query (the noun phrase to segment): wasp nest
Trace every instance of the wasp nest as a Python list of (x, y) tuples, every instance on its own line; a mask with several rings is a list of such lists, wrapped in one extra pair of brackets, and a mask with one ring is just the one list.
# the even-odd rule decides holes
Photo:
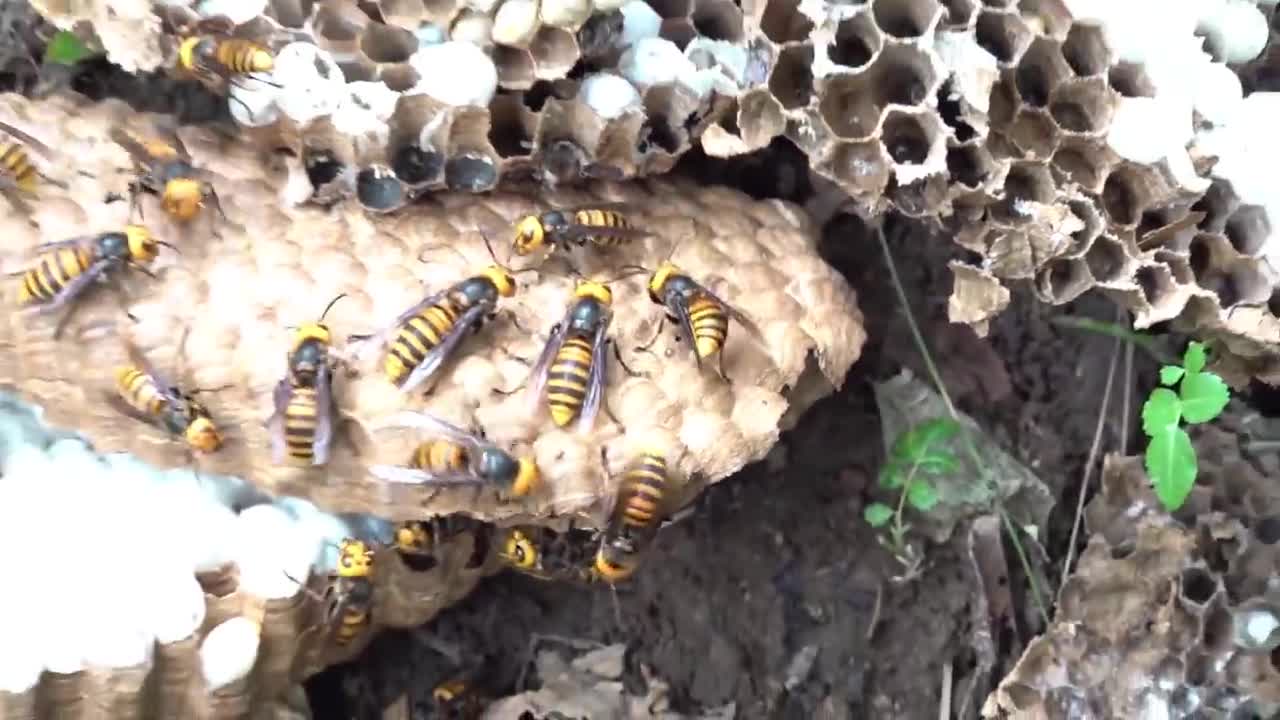
[[(241, 481), (178, 470), (159, 472), (130, 457), (97, 455), (79, 438), (52, 433), (23, 404), (0, 394), (0, 533), (11, 546), (36, 539), (40, 561), (32, 564), (24, 582), (41, 588), (41, 593), (10, 593), (1, 603), (0, 627), (9, 639), (6, 662), (0, 673), (0, 718), (35, 717), (310, 718), (299, 682), (327, 665), (349, 660), (369, 642), (378, 626), (414, 627), (470, 591), (482, 575), (498, 567), (480, 524), (436, 537), (431, 567), (413, 571), (396, 551), (381, 552), (390, 538), (390, 525), (370, 518), (338, 518), (294, 497), (274, 502)], [(341, 617), (331, 612), (325, 591), (336, 564), (335, 546), (348, 536), (367, 536), (375, 543), (371, 620), (343, 640), (335, 632)], [(98, 561), (83, 562), (106, 548), (113, 549)], [(76, 532), (49, 532), (50, 527), (76, 528)]]
[(1101, 494), (1090, 504), (1085, 517), (1091, 540), (1059, 598), (1057, 618), (1047, 633), (1032, 642), (1013, 671), (988, 700), (984, 717), (1019, 718), (1116, 717), (1271, 717), (1280, 707), (1280, 602), (1272, 583), (1280, 561), (1280, 493), (1250, 462), (1212, 448), (1239, 448), (1233, 434), (1218, 443), (1202, 436), (1197, 443), (1208, 449), (1201, 472), (1203, 479), (1175, 520), (1163, 510), (1150, 489), (1140, 458), (1107, 457)]
[[(428, 295), (493, 264), (482, 237), (493, 236), (497, 260), (507, 263), (515, 218), (547, 206), (520, 195), (442, 195), (392, 215), (368, 215), (352, 202), (327, 209), (273, 201), (309, 181), (297, 158), (259, 154), (250, 144), (215, 139), (198, 129), (182, 135), (196, 162), (213, 173), (225, 220), (212, 210), (188, 227), (169, 226), (157, 204), (143, 203), (142, 212), (154, 233), (177, 248), (162, 248), (154, 279), (135, 272), (124, 279), (128, 302), (105, 290), (79, 305), (54, 341), (58, 315), (11, 314), (0, 336), (0, 380), (46, 408), (53, 422), (82, 430), (102, 451), (125, 450), (165, 468), (189, 464), (184, 446), (123, 416), (106, 401), (130, 338), (162, 373), (169, 372), (184, 387), (213, 389), (201, 396), (227, 437), (223, 448), (199, 459), (200, 470), (242, 476), (264, 490), (307, 498), (328, 511), (365, 512), (400, 520), (463, 512), (486, 519), (533, 519), (588, 511), (610, 496), (612, 481), (638, 452), (665, 452), (683, 476), (713, 482), (764, 456), (776, 440), (791, 390), (811, 403), (823, 394), (813, 386), (839, 386), (866, 339), (854, 295), (842, 277), (817, 256), (815, 228), (799, 209), (781, 202), (756, 202), (737, 192), (666, 181), (599, 187), (594, 194), (549, 193), (541, 197), (560, 205), (618, 200), (628, 203), (635, 221), (655, 234), (629, 246), (546, 261), (529, 270), (518, 269), (537, 257), (515, 260), (516, 296), (500, 300), (495, 319), (465, 341), (428, 395), (403, 393), (383, 377), (380, 355), (336, 375), (335, 397), (341, 415), (327, 468), (275, 466), (265, 423), (272, 411), (272, 388), (284, 374), (292, 327), (314, 321), (331, 298), (346, 292), (326, 318), (340, 349), (347, 335), (376, 332)], [(77, 160), (66, 192), (50, 185), (34, 205), (33, 228), (18, 214), (5, 215), (4, 265), (16, 271), (31, 266), (32, 248), (40, 241), (121, 228), (129, 218), (129, 202), (103, 203), (108, 192), (124, 190), (128, 157), (105, 137), (117, 123), (145, 132), (147, 122), (121, 104), (28, 103), (10, 96), (5, 110), (25, 127), (39, 128), (46, 142)], [(610, 355), (603, 407), (590, 433), (558, 429), (524, 390), (531, 366), (565, 312), (577, 282), (569, 267), (580, 274), (612, 282), (614, 319), (609, 333), (623, 362)], [(547, 488), (523, 501), (501, 501), (494, 493), (379, 482), (365, 472), (370, 464), (405, 465), (424, 436), (410, 429), (387, 426), (394, 413), (422, 408), (463, 428), (483, 429), (489, 439), (537, 461)], [(732, 325), (723, 358), (724, 380), (713, 362), (700, 369), (663, 316), (646, 291), (647, 275), (623, 267), (655, 268), (668, 257), (753, 320), (759, 332)]]

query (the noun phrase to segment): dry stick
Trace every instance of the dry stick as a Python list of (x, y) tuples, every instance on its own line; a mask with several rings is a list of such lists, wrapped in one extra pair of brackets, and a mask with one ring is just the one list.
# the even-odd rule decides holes
[(941, 692), (938, 715), (938, 720), (948, 720), (951, 716), (951, 708), (953, 685), (953, 664), (948, 660), (943, 666)]
[(1059, 595), (1064, 587), (1070, 574), (1072, 558), (1082, 522), (1086, 493), (1099, 452), (1117, 364), (1120, 353), (1121, 338), (1116, 336), (1109, 364), (1105, 389), (1090, 451), (1085, 468), (1084, 476), (1078, 492), (1076, 511), (1066, 557), (1063, 566)]
[[(960, 428), (960, 432), (974, 466), (980, 471), (986, 470), (977, 451), (968, 427), (962, 422), (948, 392), (912, 312), (882, 227), (877, 230), (877, 237), (890, 273), (891, 279), (914, 340), (921, 355), (934, 387), (943, 401), (950, 416)], [(1045, 625), (1050, 625), (1050, 618), (1028, 557), (1018, 535), (1019, 529), (1013, 522), (999, 497), (995, 501), (995, 508), (1009, 537), (1031, 589), (1034, 601)], [(990, 480), (983, 471), (984, 479)]]
[(1131, 397), (1134, 389), (1132, 384), (1133, 372), (1134, 348), (1132, 344), (1126, 344), (1125, 349), (1125, 371), (1122, 385), (1124, 389), (1121, 432), (1119, 446), (1120, 455), (1127, 455), (1127, 443), (1129, 435), (1129, 419), (1131, 415)]

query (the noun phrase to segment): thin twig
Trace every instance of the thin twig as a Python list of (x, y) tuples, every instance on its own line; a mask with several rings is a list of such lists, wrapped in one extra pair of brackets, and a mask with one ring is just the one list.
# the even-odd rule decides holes
[(942, 673), (942, 680), (938, 714), (938, 720), (949, 720), (951, 716), (951, 708), (953, 685), (953, 665), (949, 660), (943, 664)]
[(872, 614), (865, 635), (865, 637), (868, 641), (872, 639), (880, 618), (884, 587), (882, 582), (877, 587), (877, 591)]
[(1099, 452), (1107, 415), (1117, 363), (1120, 355), (1121, 338), (1116, 336), (1108, 368), (1106, 383), (1093, 438), (1077, 498), (1076, 509), (1066, 556), (1063, 566), (1059, 594), (1065, 586), (1071, 570), (1071, 563), (1083, 517), (1086, 493)]
[(1050, 319), (1050, 323), (1062, 327), (1081, 330), (1120, 338), (1141, 348), (1158, 362), (1165, 364), (1177, 364), (1177, 359), (1168, 354), (1159, 344), (1155, 337), (1135, 331), (1117, 323), (1101, 321), (1087, 317), (1060, 315)]
[[(973, 465), (983, 474), (983, 478), (993, 487), (987, 467), (982, 461), (967, 425), (961, 421), (912, 312), (882, 227), (876, 233), (898, 298), (903, 308), (907, 323), (931, 379), (951, 418), (956, 421)], [(1033, 599), (1046, 626), (1050, 625), (1050, 618), (1028, 557), (1018, 534), (1019, 528), (1015, 525), (997, 494), (995, 498), (995, 505), (1031, 588)]]
[(1122, 384), (1124, 394), (1123, 398), (1120, 440), (1118, 444), (1118, 448), (1121, 455), (1127, 455), (1127, 447), (1129, 436), (1129, 420), (1131, 416), (1131, 402), (1133, 391), (1133, 374), (1134, 346), (1130, 344), (1125, 344), (1125, 369)]

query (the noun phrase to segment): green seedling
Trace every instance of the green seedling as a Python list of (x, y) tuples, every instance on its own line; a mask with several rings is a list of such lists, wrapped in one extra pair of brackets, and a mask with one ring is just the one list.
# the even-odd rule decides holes
[(49, 41), (47, 45), (44, 60), (47, 64), (73, 65), (89, 56), (93, 53), (82, 40), (73, 32), (64, 30), (56, 33)]
[(1207, 351), (1203, 343), (1191, 342), (1186, 349), (1181, 365), (1164, 365), (1160, 371), (1160, 386), (1153, 390), (1142, 408), (1143, 431), (1150, 439), (1145, 456), (1145, 465), (1156, 495), (1167, 510), (1173, 512), (1182, 507), (1194, 484), (1198, 470), (1197, 458), (1190, 437), (1182, 423), (1197, 424), (1208, 422), (1218, 417), (1228, 403), (1230, 395), (1227, 385), (1218, 374), (1205, 371)]
[(864, 520), (874, 528), (886, 528), (879, 540), (905, 568), (908, 577), (918, 574), (923, 556), (908, 542), (907, 535), (912, 525), (903, 519), (907, 505), (921, 513), (928, 513), (938, 503), (938, 494), (932, 479), (959, 471), (959, 461), (946, 444), (960, 431), (959, 423), (949, 418), (934, 418), (920, 423), (898, 435), (878, 478), (879, 487), (899, 492), (895, 507), (879, 502), (873, 502), (864, 508)]

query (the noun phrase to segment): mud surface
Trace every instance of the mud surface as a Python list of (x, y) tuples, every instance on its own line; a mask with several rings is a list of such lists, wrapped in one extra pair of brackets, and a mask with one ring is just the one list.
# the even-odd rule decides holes
[[(360, 663), (331, 671), (310, 683), (316, 717), (375, 717), (397, 697), (408, 696), (412, 718), (429, 717), (431, 687), (457, 669), (481, 668), (481, 682), (500, 695), (539, 683), (530, 663), (532, 641), (574, 655), (597, 644), (626, 643), (630, 683), (641, 684), (641, 665), (671, 684), (675, 708), (693, 713), (735, 702), (738, 718), (937, 718), (944, 664), (952, 665), (955, 706), (962, 687), (977, 682), (970, 713), (1040, 626), (1021, 571), (1010, 567), (1018, 622), (995, 628), (997, 660), (991, 675), (975, 677), (977, 660), (971, 646), (973, 604), (981, 592), (962, 537), (928, 549), (924, 575), (904, 585), (888, 581), (900, 569), (860, 518), (885, 451), (870, 383), (907, 368), (925, 373), (877, 245), (856, 218), (838, 217), (828, 225), (824, 252), (858, 289), (871, 340), (842, 391), (811, 409), (770, 458), (705, 492), (692, 516), (664, 530), (641, 574), (614, 594), (607, 589), (555, 584), (509, 573), (490, 579), (469, 599), (420, 631), (379, 637)], [(1062, 308), (1048, 308), (1021, 292), (984, 339), (945, 321), (951, 280), (945, 261), (957, 252), (948, 240), (920, 231), (892, 250), (914, 309), (957, 406), (979, 419), (988, 433), (1038, 474), (1060, 498), (1049, 528), (1039, 529), (1048, 559), (1031, 548), (1056, 589), (1080, 482), (1098, 418), (1115, 340), (1057, 327), (1048, 321), (1059, 313), (1114, 320), (1113, 304), (1091, 297)], [(1155, 376), (1155, 362), (1138, 351), (1128, 381), (1122, 352), (1105, 429), (1106, 450), (1117, 448), (1125, 431), (1131, 452), (1136, 448), (1138, 404)], [(817, 651), (809, 672), (797, 672), (796, 656)], [(1122, 419), (1124, 387), (1131, 391), (1127, 428)], [(807, 185), (793, 183), (776, 194), (805, 193)]]

